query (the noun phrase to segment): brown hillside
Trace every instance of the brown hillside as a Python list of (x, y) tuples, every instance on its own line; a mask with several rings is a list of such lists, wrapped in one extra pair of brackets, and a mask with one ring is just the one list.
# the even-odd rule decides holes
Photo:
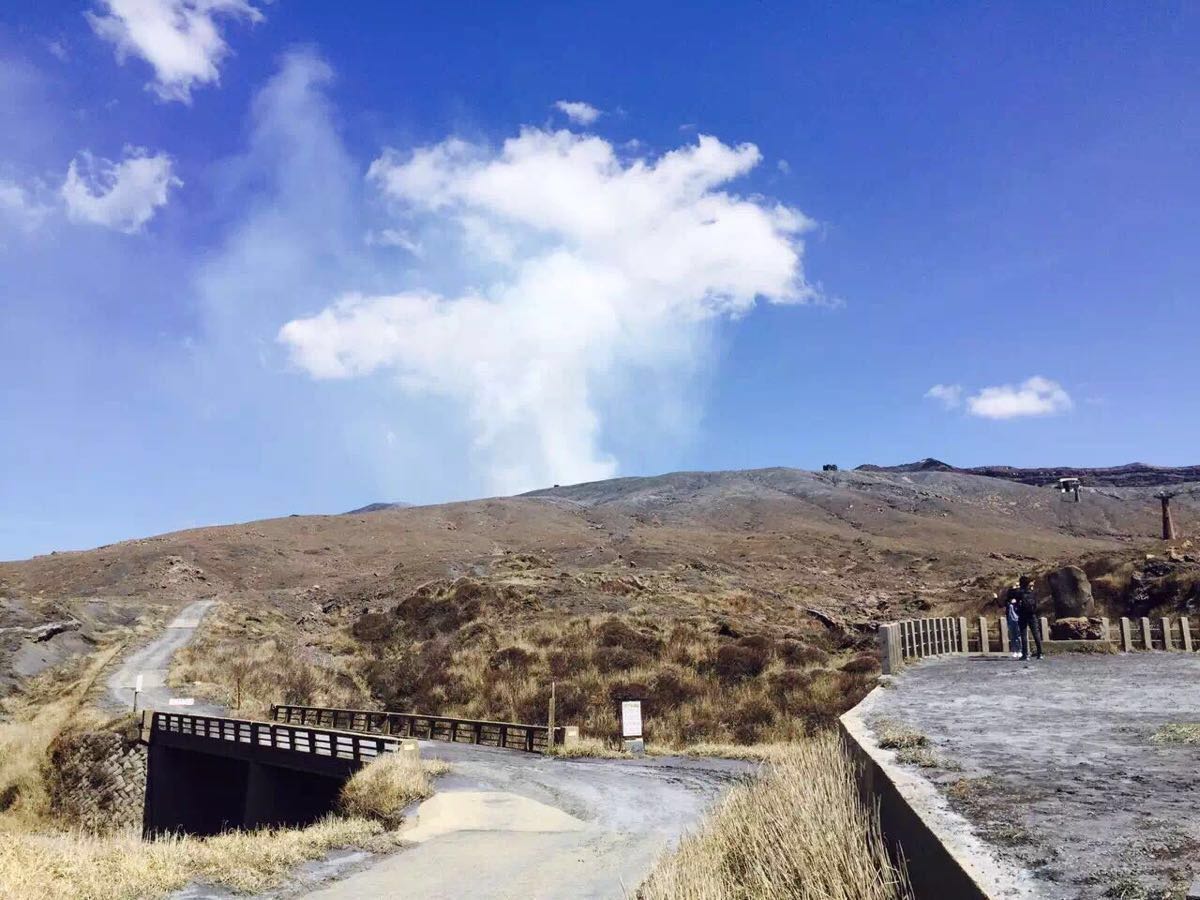
[[(253, 655), (260, 685), (252, 703), (295, 698), (519, 718), (539, 715), (550, 679), (565, 685), (567, 714), (603, 731), (610, 726), (612, 701), (622, 690), (651, 696), (678, 713), (667, 731), (677, 739), (777, 737), (815, 693), (836, 705), (863, 689), (870, 672), (836, 671), (866, 646), (875, 621), (937, 609), (975, 609), (988, 602), (994, 581), (1052, 562), (1157, 545), (1158, 507), (1150, 488), (1112, 488), (1066, 504), (1051, 490), (1004, 480), (943, 471), (818, 473), (772, 469), (623, 479), (541, 491), (526, 496), (337, 516), (294, 517), (188, 531), (0, 565), (0, 591), (10, 612), (89, 598), (159, 606), (207, 596), (222, 600), (217, 616), (175, 674), (224, 699), (231, 656)], [(1194, 530), (1200, 511), (1191, 497), (1179, 497), (1175, 518), (1184, 534)]]

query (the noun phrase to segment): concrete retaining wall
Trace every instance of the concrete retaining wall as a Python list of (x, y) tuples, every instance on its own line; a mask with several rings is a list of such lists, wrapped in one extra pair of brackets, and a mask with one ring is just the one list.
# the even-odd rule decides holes
[(883, 836), (895, 858), (903, 862), (907, 870), (916, 900), (1013, 900), (1037, 896), (1027, 873), (999, 859), (989, 847), (975, 837), (966, 821), (952, 810), (930, 782), (894, 763), (894, 752), (879, 748), (865, 717), (880, 703), (885, 688), (877, 688), (857, 706), (839, 718), (840, 728), (847, 750), (858, 765), (859, 786), (866, 803), (878, 806)]

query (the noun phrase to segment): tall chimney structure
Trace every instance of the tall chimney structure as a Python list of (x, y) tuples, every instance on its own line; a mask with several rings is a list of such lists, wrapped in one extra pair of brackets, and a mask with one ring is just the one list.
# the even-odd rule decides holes
[(1159, 498), (1162, 504), (1162, 539), (1165, 541), (1171, 541), (1175, 539), (1175, 532), (1170, 507), (1171, 494), (1160, 494)]

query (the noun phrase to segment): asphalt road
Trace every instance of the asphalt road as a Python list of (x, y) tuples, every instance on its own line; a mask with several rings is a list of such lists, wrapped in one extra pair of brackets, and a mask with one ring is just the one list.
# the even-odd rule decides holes
[(412, 845), (302, 896), (315, 900), (351, 900), (388, 897), (455, 898), (622, 898), (633, 894), (661, 852), (673, 845), (684, 831), (697, 825), (720, 792), (753, 768), (736, 761), (665, 758), (642, 760), (561, 760), (517, 752), (422, 741), (422, 757), (444, 759), (454, 766), (451, 774), (438, 780), (436, 795), (419, 807), (403, 835)]
[[(138, 698), (138, 709), (167, 709), (169, 700), (178, 695), (165, 685), (167, 672), (174, 653), (186, 645), (193, 637), (196, 629), (215, 601), (199, 599), (185, 607), (157, 638), (130, 654), (108, 680), (108, 695), (111, 704), (119, 708), (132, 709), (133, 691), (138, 673), (143, 676), (143, 689)], [(180, 710), (210, 715), (224, 715), (223, 707), (198, 702), (190, 707), (181, 707)]]

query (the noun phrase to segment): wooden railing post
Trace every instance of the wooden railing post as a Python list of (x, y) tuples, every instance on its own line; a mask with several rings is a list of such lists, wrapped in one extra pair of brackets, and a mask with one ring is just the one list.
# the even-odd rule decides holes
[(1149, 617), (1142, 617), (1140, 620), (1141, 623), (1145, 650), (1153, 650), (1153, 643), (1151, 626)]
[(1163, 649), (1167, 651), (1174, 651), (1174, 643), (1172, 633), (1172, 629), (1169, 618), (1163, 616), (1162, 620), (1163, 636)]
[(982, 655), (990, 655), (989, 637), (988, 630), (988, 623), (986, 617), (980, 616), (978, 619), (978, 623), (980, 638), (980, 651)]
[(1193, 652), (1193, 643), (1191, 633), (1190, 620), (1187, 616), (1179, 618), (1183, 643), (1183, 649), (1187, 652)]

